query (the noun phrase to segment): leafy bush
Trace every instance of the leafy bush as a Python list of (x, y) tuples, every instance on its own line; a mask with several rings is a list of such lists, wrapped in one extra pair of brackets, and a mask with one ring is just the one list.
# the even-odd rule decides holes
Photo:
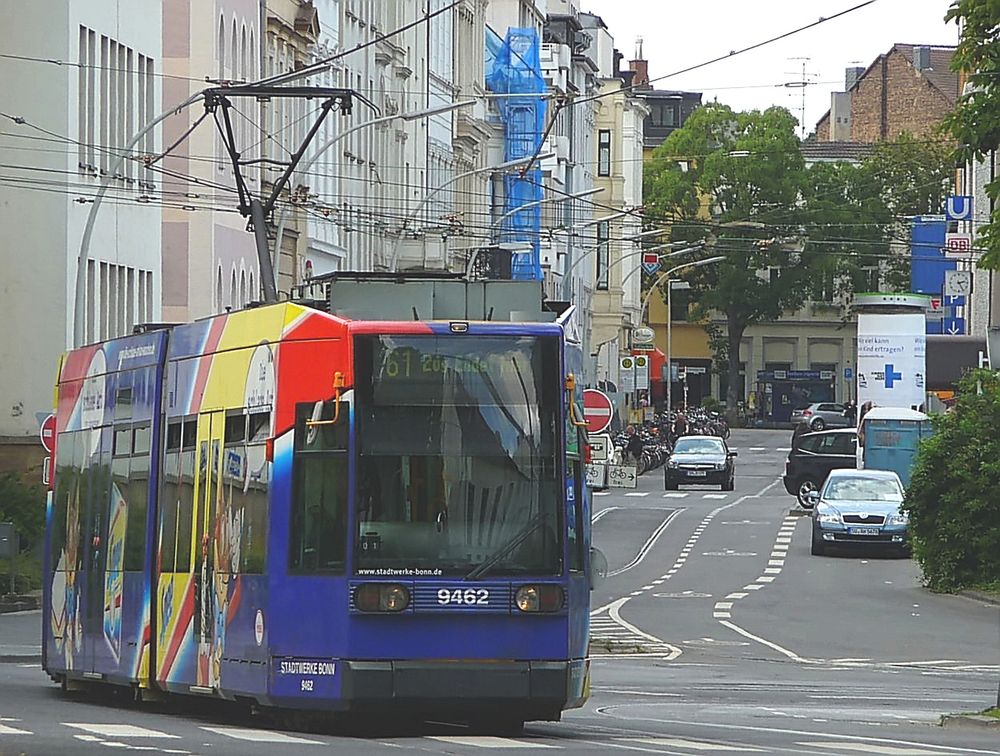
[(714, 397), (710, 395), (703, 397), (702, 404), (703, 408), (708, 411), (720, 411), (724, 409), (724, 405)]
[(933, 590), (951, 591), (1000, 579), (1000, 375), (980, 370), (969, 373), (960, 384), (957, 401), (950, 412), (934, 419), (935, 435), (921, 445), (904, 506), (910, 517), (910, 533), (914, 555), (921, 567), (925, 584)]
[(1, 473), (0, 478), (0, 522), (10, 522), (14, 524), (19, 536), (20, 552), (26, 552), (34, 549), (42, 543), (44, 533), (45, 511), (45, 489), (39, 484), (28, 484), (19, 475), (12, 473)]

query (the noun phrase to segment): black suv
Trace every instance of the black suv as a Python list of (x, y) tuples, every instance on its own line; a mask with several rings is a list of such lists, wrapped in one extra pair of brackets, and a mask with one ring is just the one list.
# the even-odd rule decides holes
[(786, 461), (783, 482), (788, 493), (797, 497), (799, 504), (806, 509), (812, 506), (806, 497), (810, 492), (819, 490), (831, 470), (835, 469), (856, 467), (856, 456), (857, 436), (855, 428), (848, 428), (809, 433), (799, 436)]

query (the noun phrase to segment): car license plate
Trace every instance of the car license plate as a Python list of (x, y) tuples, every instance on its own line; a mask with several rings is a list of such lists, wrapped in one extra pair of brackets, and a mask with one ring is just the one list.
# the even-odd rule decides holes
[(686, 472), (688, 476), (699, 477), (703, 477), (707, 476), (707, 471), (699, 470), (690, 470)]
[(848, 533), (851, 535), (866, 536), (878, 536), (880, 532), (880, 529), (875, 527), (853, 527), (848, 529)]

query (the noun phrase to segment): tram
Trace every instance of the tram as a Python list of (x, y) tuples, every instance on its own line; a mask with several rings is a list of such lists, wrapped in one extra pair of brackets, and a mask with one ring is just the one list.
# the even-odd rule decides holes
[(229, 699), (263, 707), (328, 711), (396, 711), (518, 728), (526, 720), (559, 720), (562, 710), (583, 705), (589, 690), (588, 637), (591, 581), (591, 521), (578, 375), (583, 362), (570, 308), (548, 312), (537, 282), (372, 279), (358, 275), (327, 281), (328, 300), (260, 306), (178, 326), (151, 329), (71, 351), (61, 361), (56, 389), (57, 438), (47, 507), (42, 664), (52, 679), (70, 688), (86, 681), (132, 687), (140, 697), (173, 693)]

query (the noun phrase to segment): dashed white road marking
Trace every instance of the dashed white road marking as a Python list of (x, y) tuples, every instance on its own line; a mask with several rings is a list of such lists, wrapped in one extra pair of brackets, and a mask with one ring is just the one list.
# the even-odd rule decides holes
[(6, 725), (0, 724), (0, 735), (29, 735), (33, 734), (32, 732), (13, 727)]
[(762, 752), (761, 749), (748, 746), (707, 742), (694, 741), (678, 738), (665, 738), (648, 737), (644, 738), (621, 738), (615, 740), (639, 743), (645, 745), (702, 751), (747, 752)]
[(690, 495), (688, 492), (668, 492), (663, 495), (663, 498), (684, 498)]
[(801, 742), (796, 745), (807, 747), (828, 749), (840, 752), (841, 750), (871, 754), (883, 754), (887, 756), (939, 756), (950, 751), (934, 750), (917, 747), (884, 746), (867, 743), (841, 742)]
[(727, 494), (705, 493), (707, 494), (703, 494), (703, 499), (722, 500), (727, 498)]
[(649, 495), (649, 492), (630, 492), (625, 494), (626, 497), (644, 497)]
[(490, 736), (428, 736), (429, 739), (453, 745), (495, 749), (522, 748), (559, 748), (559, 746), (541, 743), (537, 741), (522, 741)]
[(103, 737), (150, 738), (180, 739), (179, 736), (160, 731), (127, 724), (99, 723), (63, 723), (64, 726), (75, 728)]
[(727, 595), (726, 598), (729, 599), (736, 599), (736, 600), (744, 598), (750, 594), (743, 592), (735, 592)]
[(322, 742), (290, 735), (284, 733), (261, 729), (222, 727), (210, 727), (202, 726), (200, 729), (237, 740), (289, 744), (306, 744), (325, 745)]
[(606, 496), (610, 495), (611, 491), (595, 491), (591, 493), (594, 496)]
[(774, 576), (761, 576), (756, 579), (756, 582), (761, 583), (769, 583), (774, 581)]

